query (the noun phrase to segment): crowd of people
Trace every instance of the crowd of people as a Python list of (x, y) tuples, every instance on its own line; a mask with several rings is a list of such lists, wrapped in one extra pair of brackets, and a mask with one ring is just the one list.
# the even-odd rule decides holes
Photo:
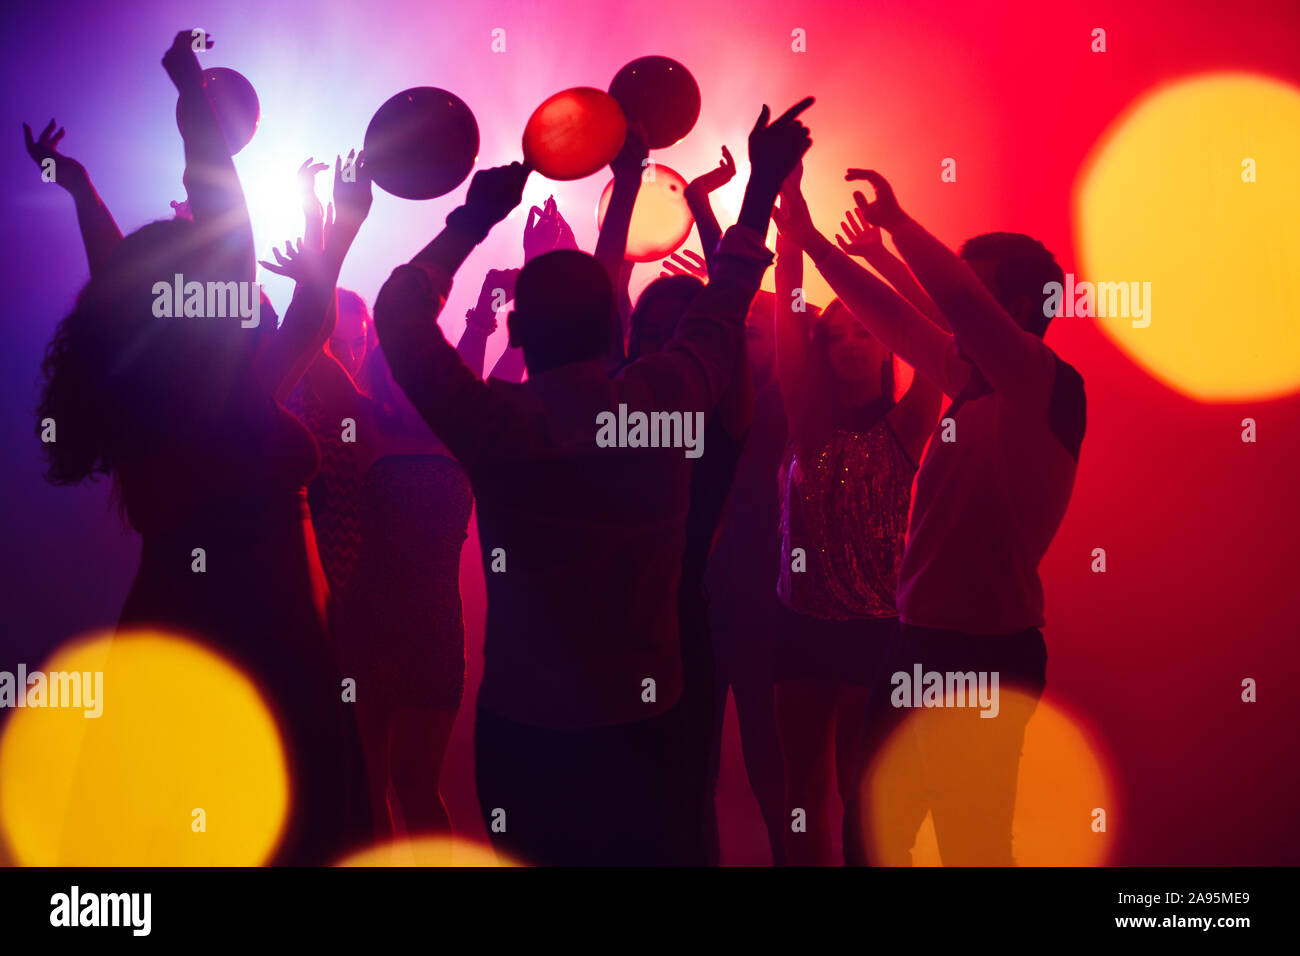
[[(810, 96), (774, 118), (764, 105), (747, 141), (750, 174), (737, 222), (723, 229), (708, 196), (737, 172), (730, 154), (686, 189), (705, 256), (679, 257), (631, 303), (626, 243), (648, 146), (634, 126), (611, 166), (615, 186), (593, 255), (582, 251), (553, 201), (529, 211), (522, 269), (490, 270), (455, 348), (437, 324), (454, 278), (473, 249), (519, 204), (530, 169), (520, 162), (479, 171), (440, 232), (388, 278), (372, 301), (337, 286), (340, 268), (372, 205), (365, 154), (336, 159), (329, 210), (316, 198), (314, 180), (327, 164), (303, 163), (304, 236), (260, 265), (296, 282), (282, 321), (264, 299), (261, 320), (159, 317), (153, 303), (155, 282), (254, 283), (257, 266), (249, 211), (187, 30), (162, 58), (184, 107), (185, 198), (172, 217), (123, 236), (81, 164), (59, 152), (62, 129), (25, 130), (27, 150), (73, 195), (91, 277), (47, 349), (38, 421), (57, 420), (58, 441), (43, 445), (50, 481), (67, 484), (105, 475), (144, 546), (120, 622), (193, 635), (219, 649), (256, 681), (277, 714), (294, 788), (288, 828), (273, 862), (322, 865), (376, 840), (452, 829), (439, 789), (443, 760), (465, 687), (465, 636), (457, 570), (472, 511), (476, 515), (487, 591), (484, 673), (474, 713), (475, 781), (486, 831), (505, 858), (539, 865), (716, 865), (720, 859), (714, 797), (727, 695), (735, 700), (745, 764), (778, 866), (833, 863), (832, 798), (843, 803), (845, 863), (906, 865), (920, 824), (931, 813), (945, 864), (1010, 864), (1019, 747), (1047, 673), (1039, 563), (1067, 509), (1085, 424), (1083, 380), (1045, 344), (1044, 284), (1062, 278), (1052, 254), (1028, 235), (990, 232), (952, 252), (908, 215), (878, 172), (849, 169), (845, 180), (865, 181), (834, 242), (817, 228), (800, 191)], [(918, 672), (994, 673), (1020, 693), (994, 716), (946, 701), (945, 721), (908, 722), (892, 677)], [(703, 416), (702, 451), (596, 441), (599, 416), (621, 410)], [(805, 255), (837, 296), (820, 310), (803, 299)], [(485, 379), (485, 345), (506, 302), (509, 348)], [(884, 788), (868, 784), (874, 757), (888, 742), (904, 758)], [(772, 219), (778, 228), (775, 256), (764, 245)], [(775, 292), (759, 289), (775, 260)]]

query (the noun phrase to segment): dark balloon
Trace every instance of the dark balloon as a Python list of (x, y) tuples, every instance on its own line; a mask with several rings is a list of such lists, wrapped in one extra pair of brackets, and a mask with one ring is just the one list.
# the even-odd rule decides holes
[[(211, 68), (204, 71), (204, 90), (213, 108), (231, 155), (236, 154), (250, 142), (257, 128), (260, 117), (260, 103), (252, 84), (241, 74), (230, 68)], [(184, 133), (185, 126), (180, 99), (177, 100), (176, 115), (178, 128)]]
[(699, 87), (690, 72), (679, 62), (663, 56), (646, 56), (630, 62), (617, 73), (608, 91), (620, 103), (629, 124), (640, 123), (645, 131), (649, 148), (662, 148), (673, 145), (689, 133), (698, 119), (701, 103)]
[(540, 174), (552, 180), (576, 180), (590, 175), (607, 165), (620, 152), (626, 136), (626, 122), (618, 103), (608, 93), (594, 88), (580, 87), (562, 91), (548, 98), (532, 113), (523, 133), (523, 150), (525, 161)]
[(462, 183), (475, 165), (479, 146), (479, 132), (473, 113), (460, 98), (442, 89), (421, 87), (406, 90), (390, 98), (376, 112), (367, 129), (364, 141), (366, 161), (375, 184), (391, 194), (407, 199), (430, 199), (446, 194)]

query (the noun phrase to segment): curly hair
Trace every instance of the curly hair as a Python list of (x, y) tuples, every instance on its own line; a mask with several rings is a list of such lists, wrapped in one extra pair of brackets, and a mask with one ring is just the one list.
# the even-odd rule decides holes
[(57, 485), (74, 484), (101, 474), (116, 477), (124, 461), (162, 437), (182, 435), (201, 415), (219, 415), (224, 403), (212, 384), (235, 384), (230, 359), (252, 340), (237, 341), (225, 332), (230, 326), (155, 315), (155, 283), (171, 284), (176, 275), (202, 280), (213, 269), (213, 249), (193, 222), (179, 219), (151, 223), (124, 238), (78, 296), (72, 311), (61, 320), (47, 348), (41, 365), (36, 431), (39, 438), (48, 419), (55, 421), (56, 440), (42, 443), (47, 480)]

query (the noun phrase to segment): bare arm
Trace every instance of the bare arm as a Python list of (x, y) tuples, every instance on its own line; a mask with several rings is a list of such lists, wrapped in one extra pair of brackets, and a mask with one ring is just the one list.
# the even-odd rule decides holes
[(456, 348), (458, 353), (470, 369), (483, 376), (487, 340), (497, 328), (496, 313), (513, 299), (515, 283), (520, 270), (516, 269), (498, 270), (492, 269), (485, 275), (476, 306), (467, 313), (465, 328)]
[(751, 172), (738, 222), (719, 242), (715, 272), (707, 286), (691, 303), (664, 349), (632, 363), (622, 374), (645, 378), (659, 407), (711, 411), (735, 376), (737, 356), (743, 357), (743, 322), (771, 257), (763, 244), (775, 200), (782, 184), (812, 143), (807, 129), (795, 118), (814, 101), (807, 97), (769, 125), (770, 110), (765, 105), (749, 137)]
[(928, 318), (945, 331), (952, 332), (946, 319), (933, 301), (917, 281), (903, 261), (889, 252), (884, 244), (879, 227), (869, 222), (859, 209), (846, 211), (845, 218), (841, 223), (841, 233), (836, 238), (841, 250), (850, 255), (862, 258), (893, 286), (895, 290)]
[(869, 220), (889, 230), (900, 253), (916, 277), (948, 319), (957, 340), (1000, 397), (1015, 407), (1038, 407), (1045, 401), (1052, 385), (1052, 364), (1044, 361), (1045, 347), (1040, 339), (1021, 329), (967, 264), (900, 209), (888, 183), (878, 173), (850, 169), (848, 179), (866, 178), (876, 188), (877, 200), (869, 204), (861, 193), (854, 193), (860, 210)]
[(212, 39), (199, 30), (179, 32), (162, 60), (179, 93), (181, 114), (185, 120), (182, 134), (186, 164), (184, 181), (194, 222), (205, 231), (207, 240), (217, 246), (223, 259), (221, 271), (253, 281), (256, 261), (251, 223), (243, 191), (228, 147), (204, 88), (203, 76), (195, 54), (196, 48), (208, 50), (213, 46)]
[(57, 147), (64, 135), (63, 127), (56, 129), (52, 119), (37, 139), (33, 139), (31, 128), (27, 124), (23, 124), (27, 152), (41, 168), (44, 177), (48, 169), (49, 180), (64, 188), (73, 197), (79, 227), (92, 276), (101, 269), (123, 236), (107, 207), (97, 193), (84, 166), (76, 160), (58, 153)]
[(958, 380), (952, 337), (923, 316), (884, 282), (854, 262), (816, 229), (801, 196), (786, 195), (777, 219), (781, 231), (808, 253), (841, 302), (888, 348), (949, 395), (966, 383)]
[(258, 352), (259, 375), (272, 386), (277, 398), (283, 399), (317, 358), (333, 331), (337, 315), (337, 281), (343, 262), (368, 214), (373, 199), (370, 178), (363, 153), (351, 151), (344, 166), (341, 156), (336, 158), (334, 189), (333, 220), (324, 222), (320, 231), (324, 247), (315, 246), (317, 231), (308, 212), (307, 243), (299, 242), (296, 253), (286, 244), (286, 256), (273, 249), (277, 263), (262, 262), (263, 267), (296, 280), (294, 296), (279, 329)]
[(615, 291), (619, 314), (611, 340), (610, 354), (615, 362), (622, 362), (626, 355), (625, 347), (627, 316), (624, 312), (622, 303), (629, 300), (627, 293), (631, 270), (625, 262), (627, 240), (632, 216), (642, 179), (643, 168), (648, 152), (644, 139), (638, 130), (629, 129), (624, 147), (610, 164), (613, 173), (614, 185), (599, 235), (594, 256), (605, 270)]
[(709, 200), (709, 195), (732, 179), (736, 172), (736, 165), (727, 147), (722, 146), (722, 159), (718, 167), (698, 177), (687, 185), (684, 195), (695, 221), (707, 262), (712, 258), (722, 234), (722, 230)]

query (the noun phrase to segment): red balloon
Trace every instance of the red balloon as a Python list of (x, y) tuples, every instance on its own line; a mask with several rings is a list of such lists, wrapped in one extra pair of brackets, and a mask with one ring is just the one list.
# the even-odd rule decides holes
[[(644, 175), (633, 210), (625, 255), (627, 259), (636, 262), (649, 262), (661, 259), (678, 249), (689, 236), (694, 220), (684, 196), (686, 182), (677, 172), (661, 164), (651, 164)], [(597, 217), (598, 227), (602, 226), (612, 193), (614, 184), (612, 179), (603, 191), (598, 204)]]
[(640, 123), (645, 129), (649, 148), (662, 148), (673, 145), (687, 135), (698, 120), (701, 104), (699, 87), (690, 72), (679, 62), (663, 56), (646, 56), (628, 63), (617, 73), (610, 86), (609, 92), (620, 104), (629, 123)]
[[(230, 68), (210, 68), (204, 72), (204, 90), (212, 106), (231, 155), (235, 155), (250, 142), (256, 130), (260, 117), (260, 103), (252, 84), (241, 74)], [(179, 98), (176, 109), (177, 125), (184, 135), (185, 123)]]
[(420, 87), (405, 90), (393, 96), (378, 109), (366, 130), (364, 144), (367, 166), (376, 185), (397, 197), (420, 200), (434, 198), (450, 192), (464, 181), (474, 166), (479, 146), (479, 131), (473, 114), (461, 98), (439, 88)]
[(608, 93), (592, 88), (580, 87), (562, 91), (548, 98), (535, 110), (526, 125), (523, 137), (524, 161), (542, 175), (552, 180), (575, 180), (589, 176), (608, 164), (622, 148), (626, 135), (626, 120), (618, 104)]

